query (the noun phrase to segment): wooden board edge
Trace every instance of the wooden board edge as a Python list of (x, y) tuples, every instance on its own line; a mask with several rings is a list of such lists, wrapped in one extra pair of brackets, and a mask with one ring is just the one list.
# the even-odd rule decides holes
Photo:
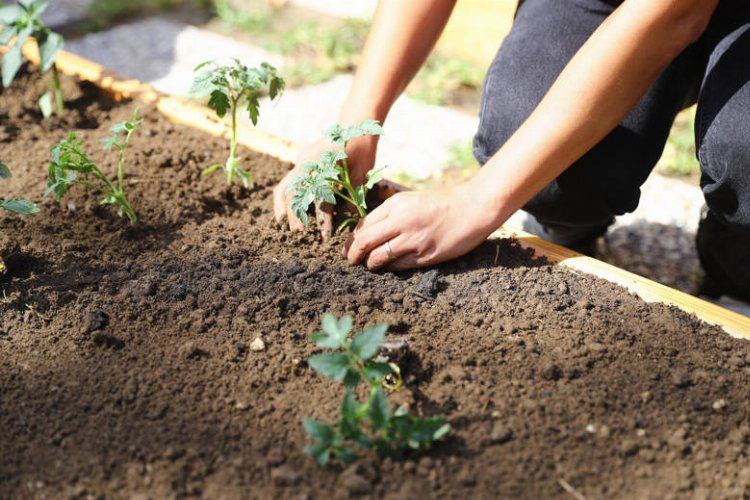
[[(750, 318), (595, 259), (585, 256), (522, 231), (504, 226), (490, 237), (515, 237), (523, 247), (531, 248), (539, 255), (573, 270), (590, 274), (620, 285), (637, 295), (646, 302), (659, 302), (674, 306), (711, 324), (719, 326), (732, 336), (750, 340)], [(157, 108), (172, 121), (190, 126), (216, 136), (227, 136), (230, 132), (228, 124), (215, 118), (213, 112), (207, 108), (176, 97), (162, 95), (149, 85), (136, 80), (127, 79), (93, 62), (66, 51), (60, 51), (57, 62), (60, 71), (92, 82), (117, 99), (126, 98), (135, 98), (148, 103), (156, 103)], [(289, 162), (296, 161), (298, 148), (296, 144), (243, 125), (238, 130), (238, 141), (247, 147)], [(379, 195), (384, 199), (406, 187), (387, 181), (380, 186)], [(38, 49), (33, 41), (24, 47), (24, 54), (35, 64), (39, 62)]]

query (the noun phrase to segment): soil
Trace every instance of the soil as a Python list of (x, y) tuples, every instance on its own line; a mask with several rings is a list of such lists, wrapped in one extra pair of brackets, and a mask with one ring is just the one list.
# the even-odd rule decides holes
[[(290, 165), (244, 149), (243, 164), (257, 176), (255, 189), (225, 188), (221, 174), (201, 178), (200, 169), (224, 158), (228, 146), (223, 141), (166, 121), (150, 108), (141, 108), (146, 121), (135, 135), (126, 168), (127, 191), (142, 222), (134, 227), (88, 193), (75, 188), (61, 204), (43, 197), (50, 146), (77, 128), (95, 159), (112, 168), (112, 158), (103, 155), (97, 142), (112, 124), (130, 117), (135, 103), (113, 103), (88, 84), (65, 79), (64, 92), (70, 109), (62, 116), (42, 121), (35, 104), (42, 81), (27, 69), (0, 97), (0, 157), (12, 167), (15, 177), (1, 186), (4, 194), (28, 196), (41, 204), (42, 212), (35, 216), (0, 215), (0, 249), (9, 270), (0, 280), (0, 498), (162, 498), (166, 496), (220, 498), (335, 498), (361, 495), (376, 498), (565, 498), (576, 492), (590, 498), (747, 498), (750, 494), (750, 345), (671, 307), (646, 304), (613, 284), (546, 264), (510, 240), (490, 241), (463, 259), (433, 269), (402, 274), (374, 273), (348, 265), (338, 256), (342, 236), (330, 245), (319, 243), (313, 233), (291, 233), (272, 220), (270, 190)], [(445, 414), (454, 431), (426, 454), (379, 462), (370, 456), (353, 466), (322, 469), (301, 450), (308, 440), (299, 422), (305, 417), (334, 420), (342, 394), (338, 386), (313, 373), (304, 360), (316, 350), (308, 337), (325, 311), (354, 314), (357, 327), (387, 321), (392, 336), (406, 339), (410, 349), (401, 364), (407, 386), (392, 397), (422, 415)], [(263, 340), (263, 350), (250, 349), (258, 337)]]

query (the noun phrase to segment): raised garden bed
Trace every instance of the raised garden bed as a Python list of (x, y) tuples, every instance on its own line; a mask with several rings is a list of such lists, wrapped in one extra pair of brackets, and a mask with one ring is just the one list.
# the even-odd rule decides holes
[[(435, 269), (397, 275), (348, 266), (338, 255), (341, 237), (331, 246), (318, 243), (313, 234), (294, 234), (273, 222), (270, 190), (291, 165), (246, 149), (240, 155), (257, 180), (255, 189), (225, 188), (221, 177), (200, 177), (200, 170), (225, 155), (224, 141), (166, 120), (153, 105), (140, 105), (146, 121), (134, 142), (126, 182), (141, 222), (133, 227), (85, 192), (75, 190), (60, 204), (38, 196), (45, 190), (50, 148), (75, 127), (92, 145), (112, 124), (130, 118), (135, 102), (115, 102), (92, 85), (66, 78), (63, 89), (70, 108), (63, 116), (42, 121), (35, 107), (40, 78), (28, 69), (17, 84), (0, 94), (0, 158), (12, 165), (15, 177), (3, 188), (38, 202), (43, 212), (33, 217), (0, 216), (0, 249), (9, 270), (0, 283), (0, 497), (130, 496), (281, 497), (367, 494), (376, 497), (456, 496), (550, 498), (577, 492), (588, 497), (739, 497), (750, 494), (750, 405), (747, 388), (750, 375), (750, 345), (671, 306), (645, 303), (617, 285), (539, 260), (512, 239), (492, 240), (464, 259)], [(422, 415), (445, 414), (454, 431), (428, 453), (400, 461), (367, 459), (354, 466), (322, 469), (301, 450), (308, 439), (299, 422), (305, 417), (333, 420), (341, 397), (337, 386), (316, 375), (303, 361), (316, 350), (309, 338), (325, 311), (354, 314), (356, 326), (390, 322), (392, 335), (408, 340), (409, 352), (400, 362), (406, 386), (393, 397)]]

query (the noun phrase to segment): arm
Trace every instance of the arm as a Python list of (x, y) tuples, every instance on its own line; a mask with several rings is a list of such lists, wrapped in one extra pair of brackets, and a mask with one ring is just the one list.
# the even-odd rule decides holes
[(534, 112), (510, 139), (471, 180), (455, 188), (439, 192), (407, 193), (397, 195), (371, 214), (357, 230), (344, 252), (353, 264), (366, 258), (369, 267), (375, 268), (389, 263), (382, 246), (388, 240), (399, 260), (389, 264), (394, 270), (433, 264), (465, 254), (479, 244), (514, 212), (603, 138), (619, 123), (669, 63), (704, 31), (719, 0), (627, 0), (601, 25), (568, 64)]
[[(422, 65), (442, 32), (457, 0), (381, 0), (378, 4), (357, 72), (349, 94), (339, 116), (338, 124), (347, 125), (358, 123), (365, 119), (374, 119), (384, 122), (391, 107), (396, 99), (403, 91)], [(363, 182), (367, 171), (374, 166), (378, 137), (366, 136), (352, 141), (347, 150), (352, 180), (357, 185)], [(293, 229), (302, 229), (302, 223), (292, 214), (286, 188), (299, 173), (295, 167), (280, 183), (274, 191), (274, 209), (277, 219), (287, 217)], [(323, 139), (308, 146), (300, 153), (300, 163), (316, 159), (320, 153), (330, 148), (329, 139)], [(319, 219), (324, 236), (331, 231), (330, 215)]]

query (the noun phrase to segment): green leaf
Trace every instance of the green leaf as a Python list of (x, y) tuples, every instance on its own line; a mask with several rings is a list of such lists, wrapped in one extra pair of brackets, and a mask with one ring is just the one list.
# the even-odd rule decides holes
[(327, 336), (325, 339), (320, 335), (313, 339), (320, 347), (335, 349), (342, 347), (345, 343), (348, 335), (352, 329), (353, 321), (351, 315), (347, 315), (338, 320), (332, 313), (326, 313), (323, 318), (321, 323), (323, 334)]
[(435, 441), (442, 438), (450, 432), (451, 428), (442, 417), (437, 417), (433, 418), (415, 418), (410, 427), (406, 439), (409, 447), (417, 450), (425, 448)]
[(17, 41), (2, 58), (2, 79), (3, 87), (7, 88), (12, 83), (22, 64), (23, 59), (21, 49), (19, 44)]
[(355, 389), (361, 382), (361, 377), (357, 371), (351, 368), (349, 368), (342, 382), (345, 388), (351, 390)]
[(323, 445), (319, 443), (315, 443), (310, 445), (305, 446), (304, 451), (307, 454), (312, 456), (318, 463), (321, 467), (325, 467), (330, 461), (330, 451), (329, 446)]
[(364, 360), (372, 358), (377, 352), (384, 339), (389, 326), (386, 323), (374, 326), (368, 327), (355, 335), (353, 339), (351, 348), (354, 353)]
[(247, 97), (247, 109), (249, 117), (253, 125), (257, 125), (258, 120), (259, 116), (259, 103), (257, 95), (252, 95)]
[(0, 24), (5, 25), (9, 25), (21, 17), (22, 13), (17, 5), (9, 5), (5, 6), (0, 6)]
[[(10, 25), (0, 22), (0, 27), (2, 27), (2, 31), (0, 31), (0, 46), (4, 46), (8, 45), (11, 41), (17, 34), (17, 30), (15, 26)], [(0, 7), (0, 12), (2, 9)]]
[(215, 110), (216, 114), (221, 118), (225, 116), (229, 107), (229, 99), (225, 92), (219, 89), (217, 89), (212, 91), (208, 104), (210, 108)]
[(332, 380), (337, 381), (343, 380), (347, 373), (351, 361), (347, 355), (340, 353), (319, 353), (308, 358), (308, 364), (315, 370), (322, 375)]
[(23, 215), (34, 214), (39, 212), (39, 209), (37, 205), (31, 201), (18, 199), (13, 199), (2, 202), (2, 208), (15, 213)]
[(9, 168), (6, 164), (0, 161), (0, 179), (4, 179), (11, 178), (12, 176), (11, 170)]
[(343, 445), (335, 448), (334, 453), (337, 459), (342, 463), (346, 465), (349, 465), (357, 461), (360, 457), (348, 446), (343, 446)]
[(307, 419), (303, 421), (303, 426), (308, 433), (318, 442), (326, 445), (330, 445), (335, 437), (335, 433), (332, 427), (325, 423), (312, 419)]
[(40, 68), (43, 73), (51, 69), (59, 51), (64, 46), (64, 40), (62, 36), (54, 32), (49, 32), (39, 41), (40, 63)]
[(351, 390), (347, 390), (347, 391), (342, 401), (341, 410), (342, 419), (346, 422), (352, 423), (358, 420), (357, 412), (360, 406), (355, 396)]
[(53, 103), (51, 94), (49, 92), (45, 92), (39, 99), (38, 103), (42, 114), (44, 118), (48, 118), (52, 116), (53, 112)]
[(107, 205), (118, 204), (118, 199), (114, 196), (110, 194), (104, 198), (100, 201), (100, 205)]
[(369, 382), (373, 383), (382, 381), (385, 377), (395, 372), (394, 371), (390, 364), (386, 363), (376, 362), (370, 362), (365, 366), (363, 370)]
[(381, 430), (387, 426), (391, 416), (389, 404), (381, 386), (378, 386), (374, 391), (370, 399), (370, 406), (368, 414), (373, 431)]
[[(209, 70), (205, 70), (198, 74), (194, 79), (191, 88), (189, 92), (196, 96), (203, 96), (208, 95), (216, 89), (216, 87), (213, 82), (213, 72)], [(197, 71), (202, 65), (195, 69)]]
[(119, 138), (115, 135), (100, 139), (101, 144), (102, 143), (104, 151), (109, 151), (116, 147), (120, 147)]
[(383, 167), (378, 169), (374, 169), (367, 172), (366, 176), (367, 180), (365, 186), (368, 191), (374, 187), (376, 183), (383, 179), (382, 173), (387, 167)]
[(194, 68), (193, 72), (197, 72), (204, 68), (205, 67), (210, 64), (213, 64), (213, 60), (208, 60), (199, 64)]
[(358, 128), (367, 135), (384, 135), (384, 131), (377, 120), (365, 120), (358, 125)]

